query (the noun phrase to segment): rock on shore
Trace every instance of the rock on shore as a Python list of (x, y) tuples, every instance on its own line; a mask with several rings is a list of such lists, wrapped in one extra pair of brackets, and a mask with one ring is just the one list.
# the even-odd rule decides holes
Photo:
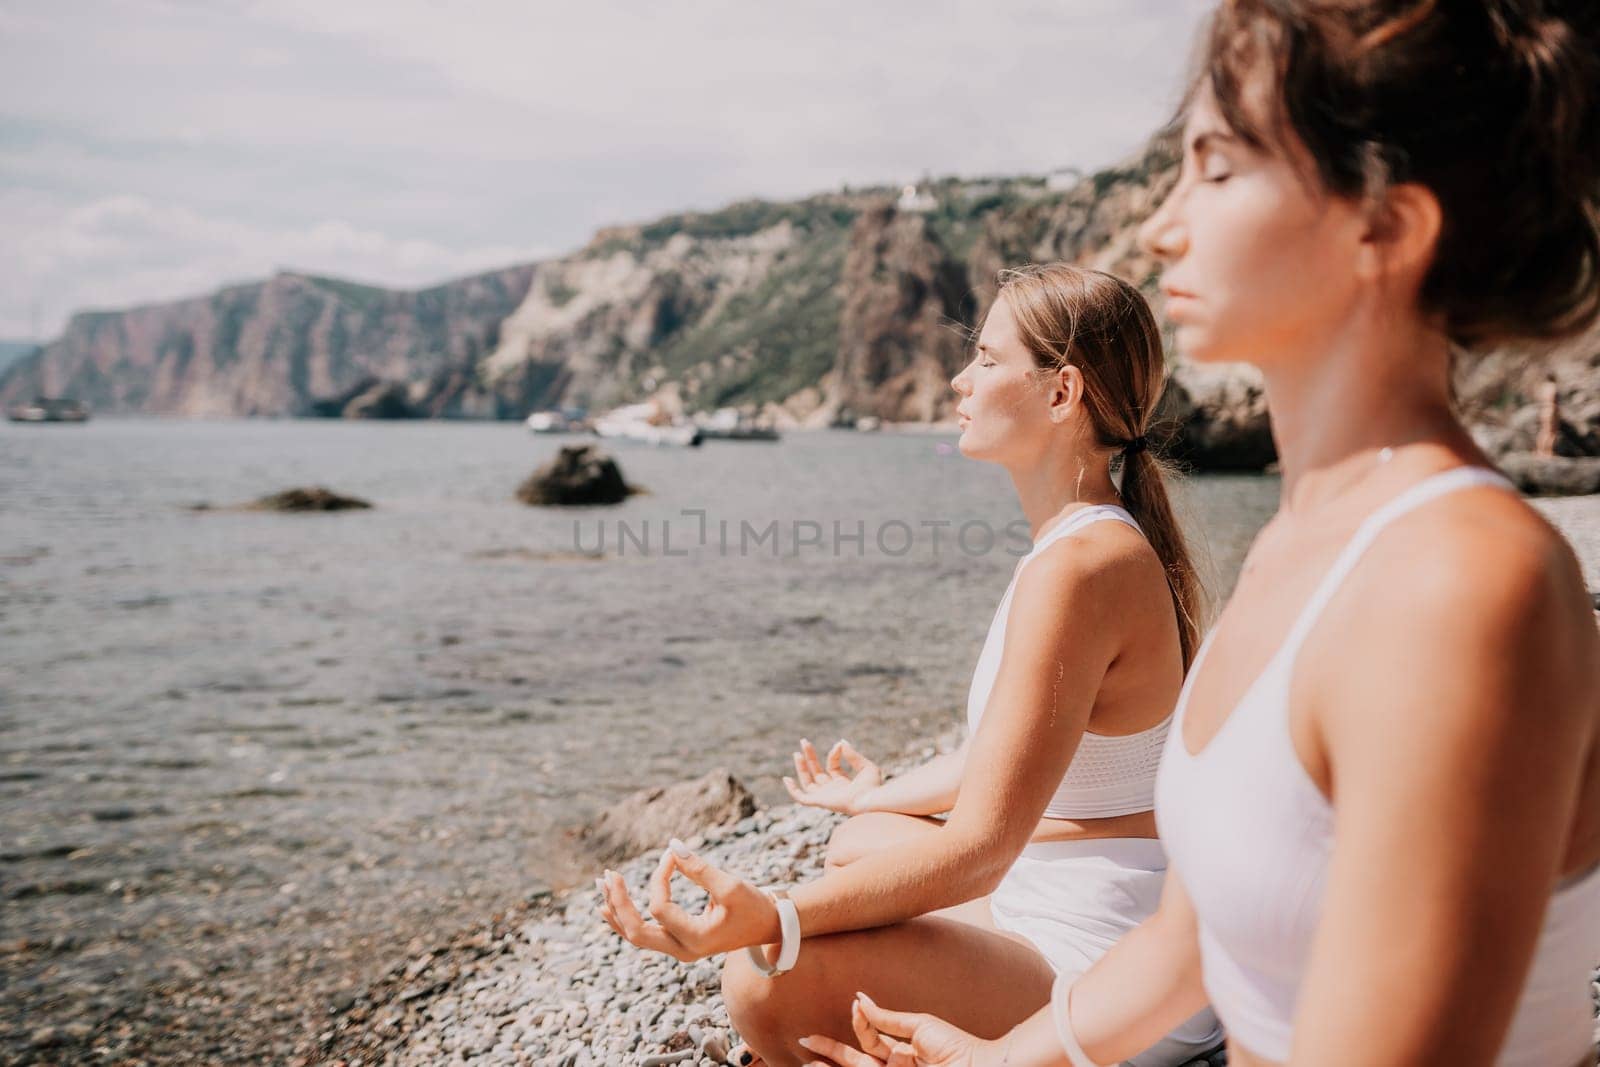
[(578, 839), (600, 862), (613, 863), (635, 857), (674, 837), (688, 837), (715, 827), (728, 825), (755, 814), (757, 807), (754, 796), (725, 769), (718, 768), (695, 780), (638, 791), (609, 808), (578, 832)]

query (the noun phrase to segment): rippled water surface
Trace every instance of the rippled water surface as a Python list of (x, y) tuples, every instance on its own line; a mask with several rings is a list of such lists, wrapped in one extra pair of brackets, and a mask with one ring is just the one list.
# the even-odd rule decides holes
[[(0, 427), (0, 869), (8, 955), (1, 957), (11, 1009), (140, 1025), (201, 1026), (266, 998), (289, 1020), (308, 995), (330, 995), (405, 952), (404, 941), (570, 873), (560, 830), (628, 790), (726, 765), (771, 801), (793, 739), (847, 736), (867, 751), (889, 754), (956, 721), (977, 650), (1022, 543), (1003, 529), (1020, 516), (1004, 472), (956, 455), (951, 435), (790, 434), (781, 444), (710, 443), (697, 450), (614, 448), (627, 480), (648, 490), (617, 507), (576, 512), (525, 508), (513, 488), (563, 442), (504, 424), (95, 421), (84, 427)], [(1215, 587), (1228, 585), (1248, 540), (1275, 504), (1275, 479), (1207, 476), (1188, 486), (1181, 503), (1192, 530), (1206, 530)], [(228, 508), (290, 485), (320, 484), (373, 501), (372, 511), (285, 516)]]

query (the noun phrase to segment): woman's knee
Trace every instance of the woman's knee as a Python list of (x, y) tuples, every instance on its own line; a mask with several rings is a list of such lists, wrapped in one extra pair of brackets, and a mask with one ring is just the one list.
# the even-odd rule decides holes
[(757, 1031), (764, 1031), (770, 1028), (773, 1016), (773, 982), (755, 968), (745, 951), (733, 951), (726, 956), (721, 976), (721, 986), (725, 1004), (735, 1029), (749, 1041)]

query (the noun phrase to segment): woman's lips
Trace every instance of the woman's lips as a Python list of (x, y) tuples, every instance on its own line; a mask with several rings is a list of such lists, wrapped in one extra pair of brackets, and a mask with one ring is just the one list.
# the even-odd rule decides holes
[(1198, 298), (1193, 294), (1183, 290), (1163, 288), (1164, 304), (1165, 309), (1170, 317), (1174, 317), (1198, 303)]

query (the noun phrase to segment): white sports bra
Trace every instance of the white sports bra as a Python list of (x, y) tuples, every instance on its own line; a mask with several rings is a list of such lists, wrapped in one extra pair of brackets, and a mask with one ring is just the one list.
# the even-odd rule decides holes
[[(1084, 732), (1064, 777), (1044, 813), (1048, 817), (1071, 819), (1101, 818), (1145, 812), (1153, 808), (1156, 775), (1171, 717), (1144, 731), (1121, 737)], [(1128, 511), (1115, 505), (1094, 505), (1074, 512), (1047, 534), (1020, 560), (992, 621), (970, 685), (967, 712), (969, 736), (976, 731), (990, 697), (1002, 656), (1008, 614), (1017, 580), (1024, 566), (1052, 543), (1092, 523), (1104, 520), (1119, 521), (1143, 533)]]
[[(1324, 609), (1369, 546), (1391, 521), (1442, 495), (1473, 486), (1512, 487), (1497, 473), (1479, 468), (1455, 468), (1415, 484), (1369, 516), (1346, 545), (1297, 618), (1286, 639), (1201, 752), (1191, 756), (1181, 740), (1188, 696), (1211, 639), (1201, 646), (1180, 697), (1158, 780), (1158, 829), (1197, 913), (1204, 985), (1217, 1014), (1230, 1036), (1255, 1054), (1283, 1063), (1289, 1058), (1298, 990), (1318, 923), (1334, 828), (1334, 810), (1302, 766), (1289, 733), (1289, 695), (1297, 653)], [(1600, 866), (1557, 888), (1547, 908), (1536, 955), (1497, 1067), (1570, 1067), (1588, 1055), (1593, 1024), (1588, 983), (1600, 948), (1600, 870)]]

